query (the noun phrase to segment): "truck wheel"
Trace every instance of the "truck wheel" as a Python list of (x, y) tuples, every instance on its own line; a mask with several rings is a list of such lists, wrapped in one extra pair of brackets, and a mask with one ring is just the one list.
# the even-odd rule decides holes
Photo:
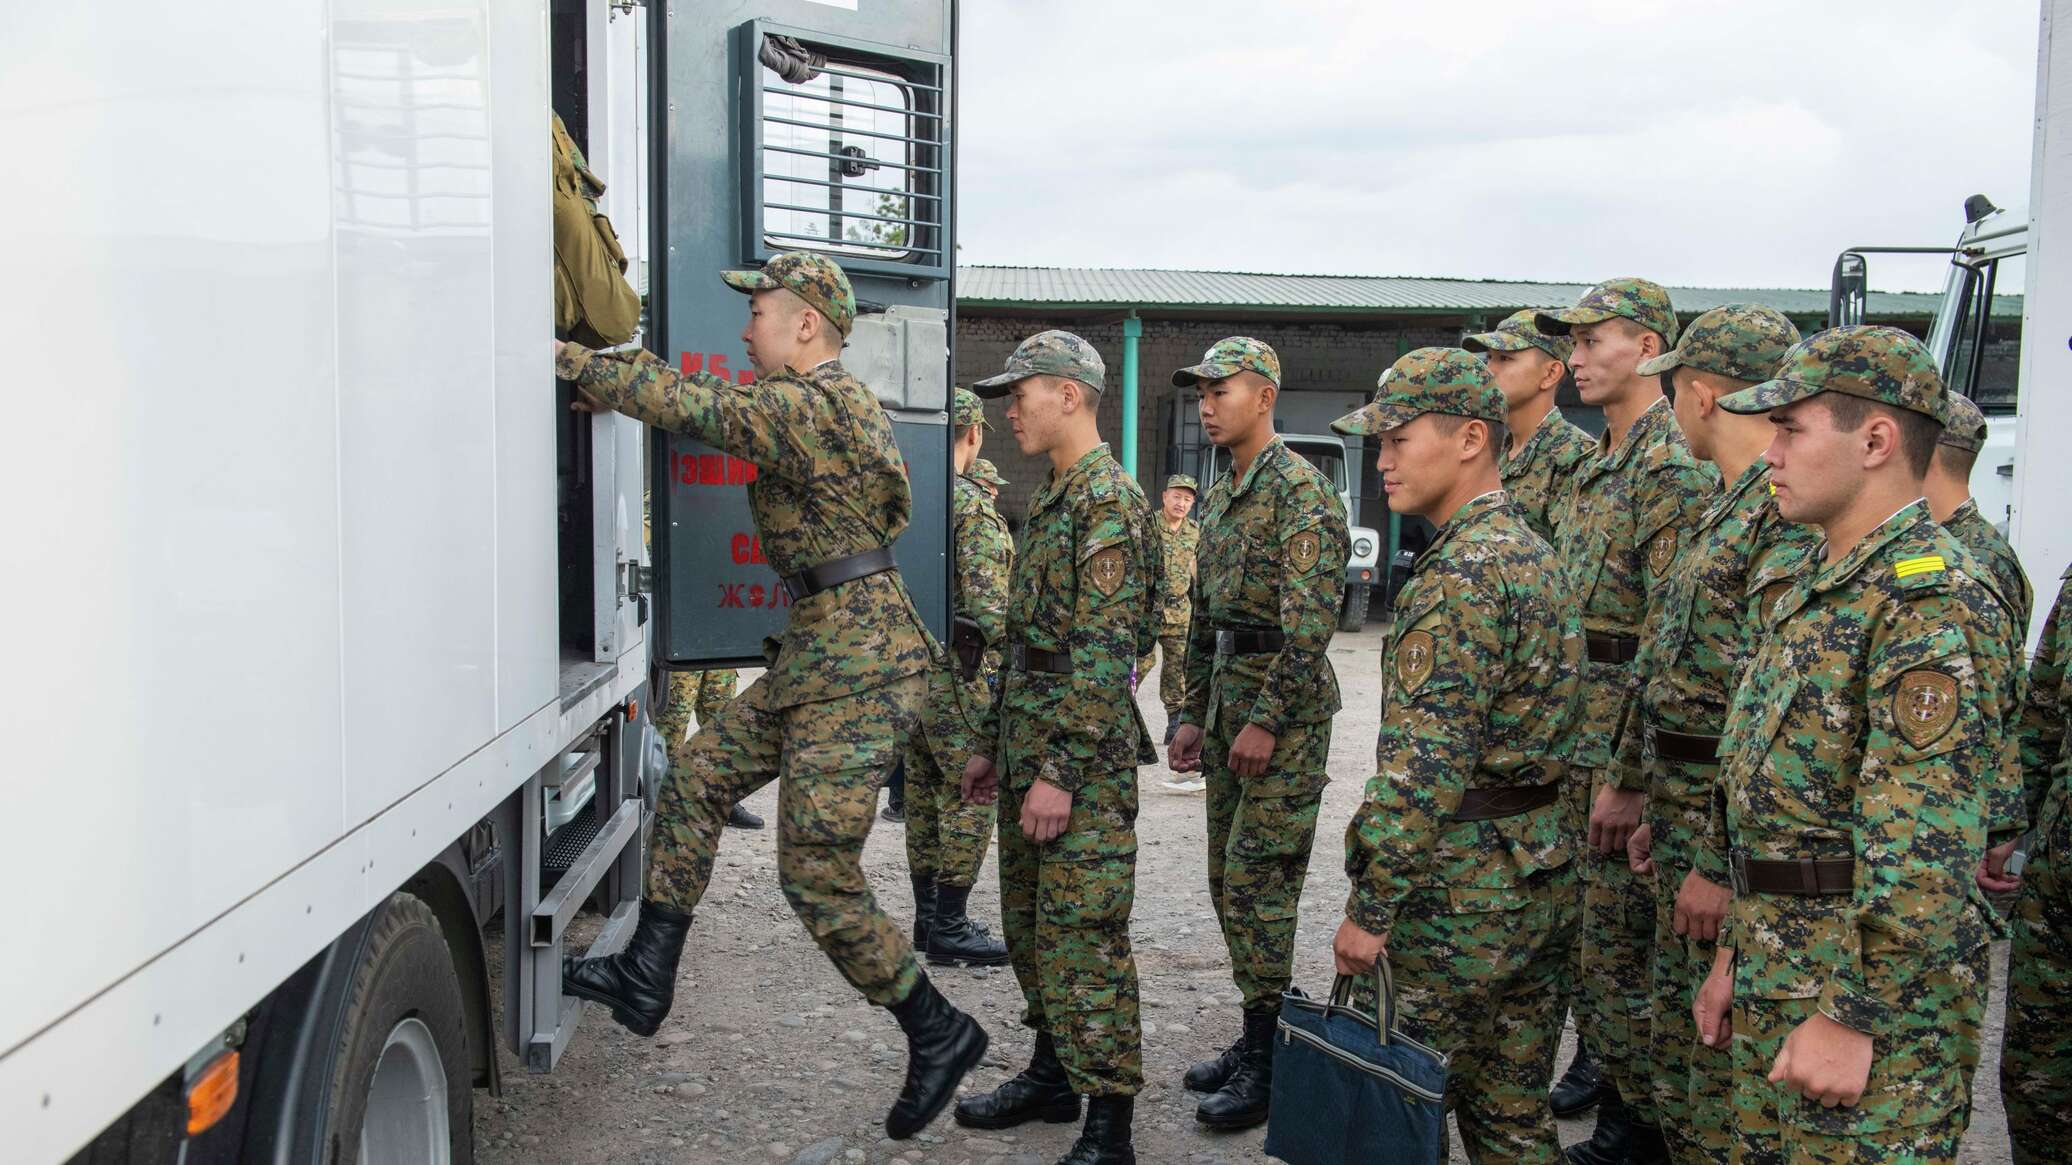
[(371, 932), (347, 1002), (329, 1095), (327, 1160), (333, 1165), (465, 1165), (472, 1161), (472, 1094), (464, 1006), (450, 950), (433, 911), (419, 897), (399, 892), (388, 900)]
[(1369, 609), (1370, 587), (1363, 585), (1349, 585), (1346, 589), (1338, 624), (1338, 630), (1349, 632), (1359, 631), (1364, 627)]

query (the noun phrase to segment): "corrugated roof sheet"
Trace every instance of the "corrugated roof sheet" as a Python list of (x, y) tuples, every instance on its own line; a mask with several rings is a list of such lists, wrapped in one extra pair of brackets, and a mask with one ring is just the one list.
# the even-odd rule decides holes
[[(1497, 313), (1528, 307), (1567, 307), (1587, 288), (1581, 284), (1387, 276), (1291, 275), (1166, 269), (963, 266), (958, 269), (958, 302), (973, 306), (1022, 307), (1052, 306), (1193, 309), (1274, 309), (1286, 311), (1404, 313), (1458, 312)], [(1823, 316), (1829, 306), (1827, 289), (1669, 288), (1678, 312), (1689, 315), (1732, 302), (1762, 302), (1790, 315)], [(1871, 318), (1924, 318), (1932, 315), (1940, 296), (1926, 293), (1871, 292), (1868, 308)], [(2020, 296), (1996, 296), (1995, 314), (2020, 314)]]

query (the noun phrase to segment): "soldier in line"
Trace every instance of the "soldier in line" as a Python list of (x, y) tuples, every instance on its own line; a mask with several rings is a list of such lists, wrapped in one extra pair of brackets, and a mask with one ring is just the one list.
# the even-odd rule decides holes
[(1502, 460), (1503, 487), (1517, 506), (1524, 512), (1535, 533), (1552, 545), (1576, 470), (1596, 452), (1591, 436), (1564, 417), (1556, 403), (1557, 389), (1567, 376), (1574, 343), (1570, 336), (1544, 334), (1535, 323), (1536, 312), (1528, 308), (1511, 314), (1492, 331), (1465, 336), (1460, 347), (1481, 354), (1506, 401), (1506, 426), (1511, 435), (1511, 448)]
[(1969, 488), (1970, 475), (1987, 436), (1987, 420), (1973, 401), (1953, 393), (1944, 394), (1945, 424), (1925, 481), (1925, 494), (1934, 518), (1988, 570), (1984, 581), (1999, 594), (2015, 624), (2018, 641), (2026, 646), (2034, 596), (2032, 586), (2007, 539), (1981, 511)]
[[(2016, 733), (2028, 819), (2034, 825), (2014, 913), (2014, 934), (2008, 960), (2006, 1019), (1999, 1076), (2015, 1163), (2061, 1161), (2072, 1142), (2072, 881), (2064, 867), (2072, 852), (2072, 815), (2066, 802), (2072, 795), (2072, 682), (2068, 682), (2067, 664), (2072, 658), (2072, 568), (2067, 569), (2029, 669), (2026, 693)], [(1988, 872), (2004, 878), (2004, 858)]]
[(1176, 387), (1199, 387), (1203, 434), (1231, 454), (1231, 469), (1211, 486), (1204, 504), (1186, 667), (1187, 693), (1167, 760), (1175, 772), (1204, 771), (1206, 779), (1207, 863), (1211, 897), (1242, 998), (1241, 1037), (1217, 1059), (1193, 1065), (1184, 1078), (1185, 1087), (1210, 1094), (1198, 1104), (1197, 1120), (1215, 1129), (1244, 1129), (1267, 1120), (1272, 1080), (1272, 1040), (1282, 995), (1290, 984), (1297, 914), (1325, 786), (1332, 716), (1342, 705), (1328, 650), (1342, 596), (1350, 540), (1343, 503), (1328, 477), (1281, 442), (1273, 427), (1281, 370), (1277, 354), (1260, 340), (1240, 336), (1219, 340), (1197, 364), (1172, 374)]
[[(1540, 538), (1554, 545), (1576, 472), (1596, 453), (1594, 439), (1564, 416), (1556, 403), (1557, 391), (1567, 376), (1574, 345), (1569, 336), (1553, 336), (1538, 330), (1535, 310), (1523, 309), (1504, 319), (1494, 331), (1467, 335), (1460, 344), (1465, 350), (1481, 354), (1506, 401), (1506, 425), (1512, 441), (1500, 464), (1504, 489)], [(1550, 1097), (1557, 1118), (1574, 1117), (1598, 1105), (1604, 1081), (1585, 1032), (1579, 1031), (1575, 1055)], [(1560, 993), (1565, 1003), (1575, 1000), (1574, 973), (1569, 974)]]
[[(1200, 527), (1187, 516), (1194, 508), (1198, 487), (1195, 477), (1176, 473), (1168, 478), (1161, 496), (1160, 520), (1155, 526), (1162, 542), (1163, 570), (1159, 599), (1160, 618), (1158, 647), (1164, 661), (1159, 690), (1168, 721), (1162, 743), (1170, 744), (1178, 726), (1178, 716), (1185, 699), (1186, 647), (1189, 622), (1189, 592), (1194, 579)], [(1139, 678), (1148, 674), (1155, 656), (1148, 652), (1138, 664)]]
[(1007, 483), (990, 460), (981, 457), (975, 459), (969, 468), (962, 476), (966, 480), (972, 481), (983, 489), (990, 501), (997, 501), (1000, 491)]
[(1005, 527), (982, 488), (964, 476), (982, 447), (987, 424), (980, 399), (965, 388), (954, 393), (952, 545), (955, 614), (951, 655), (930, 675), (929, 698), (920, 733), (910, 743), (907, 755), (906, 846), (916, 903), (914, 941), (931, 964), (996, 966), (1008, 962), (1007, 946), (967, 916), (968, 899), (984, 859), (994, 824), (994, 806), (966, 801), (960, 793), (964, 761), (985, 749), (977, 733), (998, 689), (1013, 548)]
[(989, 1093), (967, 1096), (956, 1107), (958, 1124), (992, 1130), (1035, 1120), (1075, 1120), (1081, 1094), (1090, 1097), (1081, 1133), (1059, 1165), (1134, 1165), (1131, 1118), (1143, 1077), (1137, 979), (1128, 930), (1135, 889), (1137, 766), (1157, 759), (1129, 687), (1132, 663), (1150, 647), (1156, 628), (1157, 545), (1146, 497), (1101, 441), (1096, 421), (1106, 370), (1094, 347), (1073, 334), (1047, 330), (1022, 342), (1001, 374), (973, 385), (981, 397), (1013, 396), (1008, 416), (1023, 454), (1048, 456), (1052, 474), (1030, 502), (1026, 530), (1009, 591), (1007, 670), (986, 732), (989, 751), (971, 758), (964, 770), (965, 795), (985, 803), (1000, 798), (999, 858), (1003, 923), (1011, 960), (1026, 1003), (1023, 1022), (1037, 1032), (1030, 1066)]
[(704, 373), (682, 374), (648, 352), (620, 359), (557, 343), (556, 372), (579, 388), (586, 407), (610, 407), (666, 430), (688, 434), (760, 467), (747, 499), (762, 546), (793, 602), (765, 673), (677, 750), (674, 777), (660, 797), (651, 856), (650, 891), (628, 946), (612, 957), (567, 961), (563, 990), (607, 1006), (618, 1021), (641, 1035), (652, 1035), (669, 1012), (686, 930), (711, 875), (722, 822), (735, 802), (774, 779), (779, 780), (778, 862), (783, 893), (821, 949), (865, 999), (891, 1010), (907, 1036), (909, 1059), (903, 1090), (885, 1120), (888, 1137), (909, 1138), (937, 1115), (987, 1047), (986, 1032), (945, 1000), (922, 971), (909, 942), (874, 901), (860, 863), (880, 786), (914, 732), (938, 649), (927, 632), (891, 559), (890, 544), (907, 524), (912, 503), (905, 468), (882, 405), (837, 359), (856, 312), (847, 276), (825, 256), (792, 251), (772, 258), (762, 270), (724, 271), (723, 280), (751, 297), (744, 340), (759, 380), (742, 387)]
[(1642, 766), (1647, 777), (1648, 819), (1628, 840), (1634, 870), (1654, 883), (1651, 1052), (1653, 1100), (1673, 1160), (1726, 1164), (1731, 1151), (1730, 1060), (1723, 1052), (1698, 1045), (1690, 1014), (1696, 990), (1711, 969), (1718, 930), (1730, 896), (1724, 823), (1715, 820), (1719, 741), (1734, 688), (1756, 646), (1748, 596), (1768, 578), (1793, 578), (1819, 539), (1813, 528), (1782, 519), (1770, 491), (1770, 466), (1760, 457), (1772, 437), (1765, 418), (1725, 412), (1717, 401), (1770, 377), (1800, 333), (1781, 313), (1763, 305), (1733, 304), (1704, 312), (1685, 329), (1676, 348), (1639, 366), (1640, 375), (1671, 375), (1674, 416), (1695, 457), (1712, 464), (1729, 485), (1714, 494), (1690, 532), (1690, 548), (1672, 566), (1662, 601), (1651, 606), (1635, 666), (1641, 688), (1620, 735), (1621, 766)]
[(2005, 616), (1970, 555), (1932, 518), (1921, 489), (1940, 427), (1942, 383), (1927, 349), (1899, 330), (1855, 325), (1821, 332), (1792, 347), (1773, 379), (1719, 401), (1732, 412), (1768, 413), (1777, 432), (1767, 453), (1780, 514), (1819, 527), (1825, 539), (1808, 573), (1760, 600), (1761, 643), (1734, 697), (1721, 750), (1735, 895), (1712, 970), (1693, 1009), (1701, 1037), (1712, 1047), (1732, 1046), (1737, 1162), (1956, 1161), (1986, 1005), (1990, 912), (1971, 884), (1986, 843), (1986, 816), (2003, 752), (2001, 706), (2015, 666), (2005, 653)]
[(1626, 844), (1642, 815), (1647, 780), (1636, 764), (1619, 765), (1612, 749), (1634, 688), (1633, 667), (1644, 618), (1716, 486), (1716, 475), (1693, 457), (1655, 378), (1638, 374), (1639, 363), (1665, 352), (1678, 336), (1678, 322), (1665, 289), (1645, 279), (1622, 278), (1593, 286), (1572, 308), (1535, 315), (1540, 332), (1573, 338), (1572, 370), (1583, 401), (1604, 408), (1607, 427), (1594, 456), (1578, 471), (1558, 537), (1562, 592), (1579, 610), (1585, 638), (1583, 709), (1570, 760), (1579, 768), (1574, 789), (1590, 791), (1586, 824), (1575, 810), (1593, 852), (1583, 857), (1584, 902), (1578, 973), (1578, 1025), (1601, 1057), (1608, 1082), (1592, 1139), (1567, 1153), (1574, 1165), (1661, 1161), (1665, 1152), (1651, 1097), (1651, 1073), (1647, 1067), (1655, 906), (1653, 888), (1627, 865)]
[(1391, 960), (1404, 1031), (1450, 1055), (1446, 1095), (1470, 1161), (1559, 1162), (1561, 1152), (1547, 1096), (1562, 1017), (1560, 995), (1579, 907), (1560, 753), (1577, 711), (1582, 650), (1577, 617), (1544, 570), (1551, 550), (1501, 488), (1500, 460), (1507, 439), (1505, 399), (1484, 364), (1462, 349), (1424, 348), (1400, 358), (1383, 376), (1374, 402), (1332, 424), (1336, 432), (1379, 437), (1378, 465), (1392, 510), (1423, 516), (1439, 528), (1400, 595), (1382, 670), (1384, 694), (1375, 773), (1346, 832), (1346, 870), (1353, 886), (1333, 945), (1337, 971), (1371, 982), (1378, 958)]

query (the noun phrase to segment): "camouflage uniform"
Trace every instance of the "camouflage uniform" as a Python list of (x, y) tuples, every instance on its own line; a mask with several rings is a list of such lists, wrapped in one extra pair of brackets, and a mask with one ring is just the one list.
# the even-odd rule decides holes
[[(1161, 512), (1154, 525), (1162, 546), (1163, 570), (1160, 592), (1158, 650), (1165, 662), (1160, 681), (1160, 699), (1170, 721), (1176, 719), (1185, 701), (1187, 644), (1190, 615), (1190, 590), (1194, 581), (1201, 528), (1193, 518), (1183, 518), (1177, 529), (1167, 525)], [(1193, 476), (1178, 474), (1169, 477), (1165, 489), (1183, 488), (1195, 493), (1199, 488)], [(1148, 675), (1154, 656), (1149, 652), (1138, 663), (1138, 676)]]
[[(1102, 444), (1050, 479), (1032, 498), (1007, 602), (1009, 663), (985, 732), (1000, 775), (999, 852), (1003, 928), (1025, 1004), (1023, 1023), (1051, 1035), (1073, 1091), (1086, 1096), (1134, 1096), (1143, 1086), (1138, 987), (1129, 934), (1135, 882), (1137, 793), (1136, 766), (1157, 760), (1128, 686), (1131, 666), (1153, 639), (1158, 563), (1146, 496)], [(1102, 389), (1103, 364), (1091, 344), (1054, 330), (1028, 339), (1011, 355), (1006, 374), (973, 385), (981, 396), (999, 396), (1030, 375), (1058, 375)], [(1019, 829), (1023, 800), (1037, 778), (1073, 795), (1066, 832), (1040, 846)]]
[(999, 490), (1007, 484), (992, 462), (982, 457), (976, 459), (966, 473), (962, 475), (964, 479), (972, 481), (986, 488), (990, 497), (997, 497)]
[[(1577, 912), (1571, 833), (1558, 787), (1566, 777), (1559, 753), (1577, 711), (1582, 645), (1573, 608), (1551, 584), (1544, 565), (1551, 552), (1503, 490), (1491, 490), (1447, 518), (1401, 593), (1382, 669), (1384, 692), (1375, 774), (1346, 832), (1347, 918), (1368, 933), (1386, 935), (1404, 1032), (1449, 1054), (1447, 1094), (1470, 1161), (1558, 1162), (1562, 1156), (1546, 1094), (1562, 1021), (1560, 991)], [(1343, 434), (1378, 434), (1433, 411), (1503, 421), (1502, 397), (1483, 366), (1458, 349), (1426, 348), (1397, 360), (1374, 403), (1333, 424)], [(1487, 807), (1490, 790), (1517, 799), (1509, 806)]]
[[(1186, 661), (1186, 698), (1179, 722), (1203, 729), (1202, 768), (1206, 781), (1208, 878), (1212, 901), (1246, 1010), (1276, 1009), (1290, 979), (1298, 909), (1325, 784), (1332, 715), (1343, 705), (1327, 653), (1343, 591), (1349, 539), (1344, 505), (1330, 480), (1274, 436), (1239, 477), (1235, 469), (1213, 482), (1201, 506), (1202, 534), (1190, 604), (1194, 615)], [(1252, 371), (1279, 385), (1279, 360), (1269, 345), (1235, 336), (1212, 345), (1199, 364), (1173, 374), (1177, 387)], [(1228, 751), (1246, 725), (1254, 723), (1277, 738), (1265, 774), (1240, 778), (1228, 765)], [(1237, 635), (1279, 633), (1280, 643), (1267, 649), (1229, 650)]]
[(2029, 670), (2026, 694), (2016, 732), (2029, 820), (2035, 823), (2014, 918), (2014, 935), (2009, 957), (2006, 1024), (2000, 1069), (2000, 1084), (2016, 1162), (2062, 1161), (2072, 1149), (2072, 881), (2063, 867), (2072, 850), (2072, 813), (2067, 813), (2068, 783), (2072, 783), (2072, 686), (2065, 671), (2072, 656), (2072, 568), (2067, 568)]
[[(1717, 487), (1717, 474), (1694, 458), (1664, 399), (1636, 419), (1615, 449), (1607, 432), (1575, 478), (1568, 513), (1558, 532), (1562, 590), (1579, 605), (1586, 642), (1582, 714), (1574, 745), (1575, 827), (1584, 831), (1597, 791), (1608, 784), (1630, 791), (1645, 791), (1646, 777), (1637, 764), (1620, 765), (1613, 746), (1636, 686), (1631, 664), (1645, 616)], [(1654, 1125), (1651, 1070), (1646, 1066), (1652, 1007), (1652, 940), (1656, 923), (1653, 885), (1631, 872), (1623, 852), (1607, 857), (1590, 850), (1583, 855), (1584, 913), (1581, 928), (1577, 1019), (1639, 1124)], [(1678, 324), (1665, 290), (1646, 280), (1618, 278), (1587, 291), (1574, 308), (1535, 317), (1541, 331), (1566, 336), (1571, 327), (1623, 316), (1659, 333), (1667, 346), (1677, 340)]]
[[(2007, 540), (1981, 512), (1975, 499), (1968, 499), (1942, 521), (1943, 526), (1989, 571), (1985, 580), (2003, 600), (2017, 629), (2017, 642), (2026, 646), (2034, 596), (2030, 582)], [(1942, 404), (1945, 429), (1938, 443), (1976, 455), (1983, 448), (1987, 435), (1987, 421), (1976, 405), (1968, 399), (1946, 392)]]
[[(1574, 477), (1584, 462), (1595, 454), (1595, 444), (1590, 436), (1553, 407), (1529, 435), (1512, 433), (1513, 445), (1500, 464), (1504, 489), (1538, 535), (1551, 545), (1556, 539)], [(1494, 331), (1464, 336), (1461, 346), (1470, 352), (1519, 351), (1529, 347), (1538, 349), (1567, 365), (1573, 353), (1573, 340), (1565, 335), (1550, 335), (1539, 330), (1534, 310), (1523, 309), (1506, 318)]]
[[(660, 798), (651, 855), (650, 896), (668, 908), (693, 911), (709, 880), (722, 825), (735, 803), (773, 779), (779, 781), (779, 882), (796, 913), (842, 974), (874, 1004), (905, 1000), (920, 977), (908, 938), (876, 907), (859, 861), (875, 811), (877, 790), (913, 732), (937, 652), (896, 570), (856, 578), (793, 604), (783, 635), (765, 646), (772, 661), (765, 673), (673, 752), (673, 777)], [(805, 372), (787, 370), (742, 387), (703, 373), (681, 374), (648, 352), (612, 359), (569, 344), (556, 357), (556, 373), (612, 408), (666, 430), (689, 435), (759, 466), (747, 498), (764, 553), (780, 576), (889, 544), (907, 525), (911, 502), (904, 466), (887, 417), (871, 392), (833, 359)], [(853, 296), (838, 266), (823, 257), (791, 253), (772, 259), (762, 271), (727, 272), (726, 281), (745, 292), (781, 286), (797, 293), (845, 334), (854, 316)]]
[[(1620, 735), (1620, 768), (1640, 767), (1646, 773), (1655, 885), (1650, 1053), (1653, 1103), (1675, 1160), (1725, 1162), (1731, 1157), (1730, 1060), (1726, 1052), (1699, 1045), (1692, 1015), (1693, 997), (1714, 963), (1714, 943), (1674, 932), (1674, 903), (1687, 874), (1695, 873), (1723, 889), (1729, 885), (1725, 824), (1715, 814), (1719, 766), (1715, 755), (1733, 690), (1756, 645), (1749, 596), (1776, 578), (1793, 578), (1819, 541), (1814, 528), (1785, 521), (1775, 507), (1768, 464), (1759, 458), (1713, 500), (1690, 532), (1689, 547), (1672, 565), (1659, 602), (1651, 605), (1635, 665), (1641, 688)], [(1657, 375), (1680, 366), (1738, 381), (1765, 381), (1800, 336), (1788, 319), (1767, 306), (1735, 304), (1707, 311), (1692, 322), (1677, 348), (1639, 366), (1641, 375)]]
[[(2001, 761), (2002, 695), (2014, 683), (2004, 615), (1969, 558), (1917, 500), (1898, 511), (1836, 560), (1759, 599), (1764, 637), (1733, 700), (1720, 750), (1737, 894), (1720, 943), (1736, 952), (1733, 974), (1735, 1160), (1752, 1164), (1872, 1160), (1953, 1161), (1963, 1131), (1984, 1016), (1991, 912), (1973, 878), (1986, 841), (1986, 814)], [(1921, 344), (1891, 328), (1847, 327), (1818, 334), (1793, 347), (1773, 380), (1721, 400), (1733, 412), (1763, 412), (1823, 391), (1843, 392), (1931, 415), (1943, 386)], [(1857, 1105), (1827, 1108), (1765, 1079), (1788, 1033), (1817, 1013), (1875, 1038), (1867, 1088)], [(1839, 860), (1848, 870), (1849, 889), (1823, 894), (1764, 892), (1742, 860), (1776, 861), (1812, 873), (1809, 861)]]
[[(984, 645), (979, 665), (969, 680), (962, 679), (957, 659), (949, 657), (930, 676), (929, 701), (922, 720), (923, 731), (909, 745), (907, 756), (906, 843), (911, 872), (933, 876), (939, 884), (959, 888), (972, 886), (978, 875), (994, 824), (994, 805), (965, 802), (960, 789), (964, 763), (988, 750), (977, 733), (998, 688), (1005, 631), (1008, 580), (1015, 552), (1007, 530), (981, 486), (961, 476), (953, 482), (953, 556), (956, 612), (976, 622)], [(956, 425), (984, 424), (980, 401), (966, 389), (956, 390)]]

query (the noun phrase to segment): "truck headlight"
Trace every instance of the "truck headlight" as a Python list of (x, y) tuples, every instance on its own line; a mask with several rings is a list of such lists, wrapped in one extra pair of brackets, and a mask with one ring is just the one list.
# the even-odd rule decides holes
[(1376, 547), (1373, 540), (1365, 536), (1355, 537), (1351, 545), (1352, 553), (1355, 558), (1362, 559), (1370, 557), (1375, 553)]

